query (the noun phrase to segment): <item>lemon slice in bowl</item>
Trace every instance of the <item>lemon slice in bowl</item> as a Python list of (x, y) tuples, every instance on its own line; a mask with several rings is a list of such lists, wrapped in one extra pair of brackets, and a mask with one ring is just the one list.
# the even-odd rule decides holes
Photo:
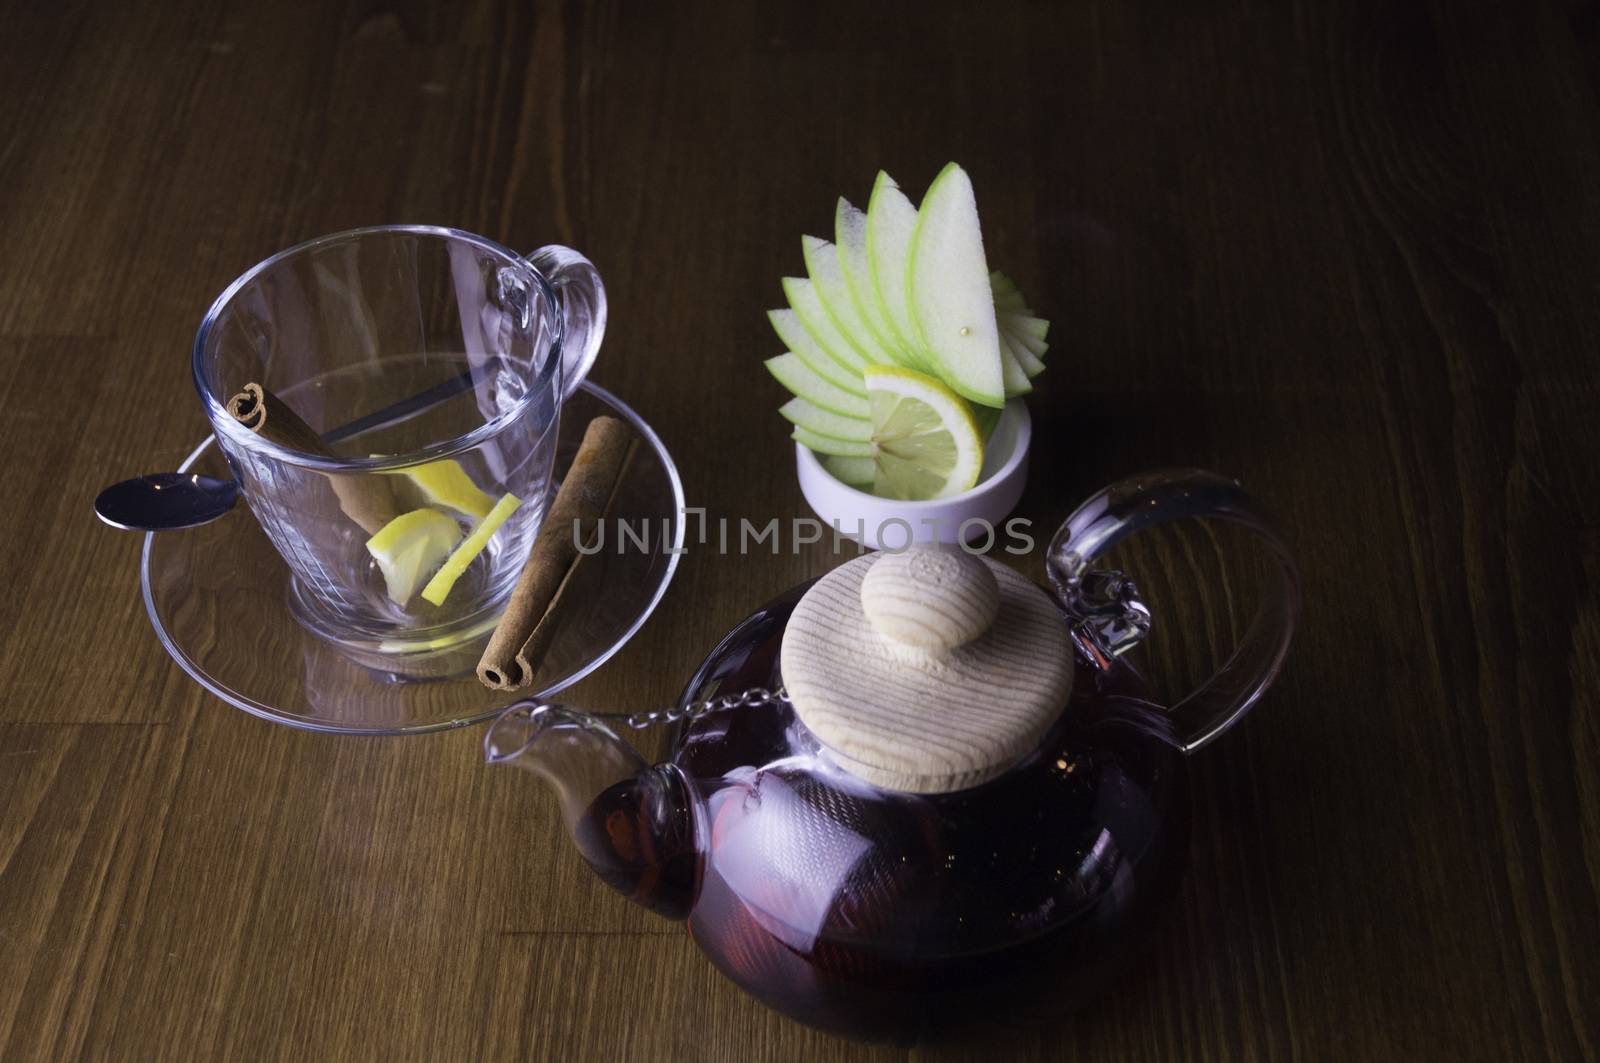
[(977, 481), (983, 462), (983, 438), (966, 401), (937, 379), (903, 367), (878, 365), (863, 370), (870, 408), (876, 469), (872, 491), (881, 497), (917, 501), (949, 497), (972, 488)]

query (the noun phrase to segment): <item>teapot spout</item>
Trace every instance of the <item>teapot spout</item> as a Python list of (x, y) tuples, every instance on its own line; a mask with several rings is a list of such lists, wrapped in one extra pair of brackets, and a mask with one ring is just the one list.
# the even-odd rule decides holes
[(649, 766), (634, 749), (594, 716), (562, 707), (529, 701), (509, 706), (491, 725), (483, 743), (487, 763), (510, 764), (531, 771), (552, 788), (560, 802), (565, 828), (590, 867), (607, 883), (633, 901), (670, 918), (685, 918), (693, 906), (699, 883), (698, 796), (679, 770), (671, 765)]

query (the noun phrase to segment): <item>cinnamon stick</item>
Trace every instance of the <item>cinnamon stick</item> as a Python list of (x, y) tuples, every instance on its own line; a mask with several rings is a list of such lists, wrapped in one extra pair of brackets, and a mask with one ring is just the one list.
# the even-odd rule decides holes
[[(589, 555), (579, 554), (571, 563), (543, 616), (537, 623), (516, 659), (525, 676), (524, 685), (531, 680), (562, 628), (562, 619), (574, 602), (593, 589), (596, 580), (579, 578), (593, 567), (585, 564)], [(609, 520), (623, 482), (638, 450), (639, 442), (636, 436), (629, 444), (609, 500), (599, 521)], [(591, 535), (583, 540), (590, 541)]]
[(242, 425), (258, 435), (282, 446), (323, 457), (334, 456), (317, 433), (285, 403), (259, 383), (252, 382), (245, 385), (242, 391), (227, 402), (227, 411)]
[(544, 623), (580, 558), (578, 544), (589, 541), (608, 509), (637, 443), (624, 422), (604, 415), (591, 421), (571, 466), (541, 526), (508, 605), (478, 664), (477, 674), (483, 685), (496, 690), (517, 690), (529, 684), (552, 640), (555, 625)]
[[(242, 425), (259, 436), (290, 449), (321, 457), (332, 458), (338, 457), (323, 441), (320, 435), (295, 413), (293, 409), (259, 383), (251, 382), (229, 400), (226, 407), (230, 415)], [(400, 512), (388, 478), (379, 475), (325, 473), (342, 511), (370, 535), (374, 535)]]

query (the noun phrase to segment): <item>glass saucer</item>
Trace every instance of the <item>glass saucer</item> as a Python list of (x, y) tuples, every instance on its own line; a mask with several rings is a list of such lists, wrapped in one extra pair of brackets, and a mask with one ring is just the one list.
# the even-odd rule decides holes
[[(488, 637), (487, 630), (457, 677), (408, 682), (356, 663), (304, 629), (290, 613), (290, 573), (242, 502), (236, 512), (203, 527), (145, 535), (140, 576), (148, 615), (165, 649), (205, 689), (245, 712), (298, 728), (335, 733), (394, 734), (441, 730), (483, 721), (521, 697), (547, 697), (585, 677), (615, 653), (648, 618), (672, 579), (684, 538), (684, 497), (675, 465), (655, 432), (629, 407), (598, 386), (585, 382), (562, 406), (554, 474), (557, 484), (570, 464), (589, 421), (602, 413), (624, 419), (638, 432), (641, 442), (607, 519), (649, 529), (646, 549), (603, 550), (582, 560), (564, 589), (561, 627), (532, 685), (516, 693), (489, 691), (469, 672)], [(210, 436), (185, 461), (179, 469), (227, 478), (231, 474)]]

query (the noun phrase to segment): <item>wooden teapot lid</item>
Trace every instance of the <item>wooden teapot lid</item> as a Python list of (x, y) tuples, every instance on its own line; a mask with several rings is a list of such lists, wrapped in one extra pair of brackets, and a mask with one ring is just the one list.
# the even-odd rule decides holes
[(903, 552), (869, 554), (847, 563), (820, 580), (797, 605), (786, 628), (780, 653), (783, 680), (798, 717), (849, 772), (884, 788), (923, 793), (948, 792), (973, 786), (999, 775), (1033, 750), (1064, 707), (1071, 689), (1073, 659), (1066, 627), (1054, 604), (1040, 588), (1007, 567), (957, 549), (921, 546)]

